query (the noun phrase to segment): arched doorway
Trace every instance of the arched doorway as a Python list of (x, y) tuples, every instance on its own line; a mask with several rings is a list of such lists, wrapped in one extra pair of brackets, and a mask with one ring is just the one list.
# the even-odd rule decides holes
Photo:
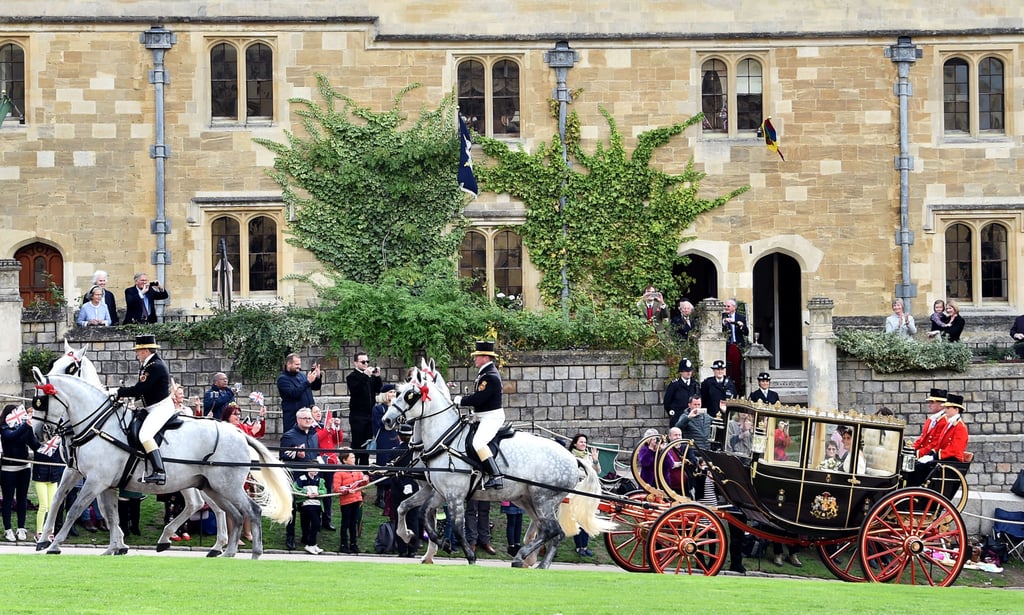
[(773, 355), (771, 365), (773, 369), (803, 369), (803, 350), (801, 276), (800, 266), (792, 257), (779, 253), (772, 253), (758, 260), (753, 269), (753, 312), (752, 331), (758, 334), (758, 339)]
[(50, 303), (55, 299), (50, 289), (54, 287), (63, 289), (63, 259), (59, 251), (51, 246), (37, 242), (25, 246), (18, 250), (13, 257), (21, 263), (21, 270), (19, 276), (19, 289), (24, 308), (36, 301)]
[(689, 261), (688, 265), (676, 264), (673, 268), (673, 277), (678, 279), (684, 274), (690, 278), (692, 282), (684, 294), (673, 302), (671, 307), (676, 311), (679, 300), (685, 299), (696, 305), (703, 299), (718, 296), (718, 287), (717, 283), (718, 277), (717, 269), (712, 261), (702, 256), (694, 254), (686, 254)]

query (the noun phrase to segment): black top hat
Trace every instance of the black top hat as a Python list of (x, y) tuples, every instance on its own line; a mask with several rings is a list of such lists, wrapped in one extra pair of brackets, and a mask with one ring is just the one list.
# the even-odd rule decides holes
[(400, 425), (398, 429), (398, 433), (400, 436), (404, 435), (408, 436), (412, 436), (414, 431), (413, 426), (407, 423)]
[(496, 345), (494, 341), (475, 341), (475, 351), (471, 353), (471, 356), (485, 355), (484, 356), (496, 357), (495, 346)]
[(715, 360), (712, 364), (712, 369), (725, 369), (726, 365), (724, 361), (720, 360)]
[(943, 404), (943, 407), (955, 407), (962, 411), (966, 411), (964, 404), (963, 396), (954, 394), (948, 394), (946, 400)]
[(693, 364), (688, 358), (684, 358), (679, 361), (678, 367), (678, 372), (693, 372)]
[(160, 347), (156, 342), (155, 334), (144, 334), (135, 336), (135, 345), (133, 350), (144, 349), (159, 349)]
[(757, 377), (758, 382), (759, 381), (770, 381), (771, 377), (769, 373), (767, 372), (761, 372)]
[(947, 390), (943, 389), (935, 388), (931, 388), (928, 396), (925, 401), (934, 401), (945, 402), (947, 399)]

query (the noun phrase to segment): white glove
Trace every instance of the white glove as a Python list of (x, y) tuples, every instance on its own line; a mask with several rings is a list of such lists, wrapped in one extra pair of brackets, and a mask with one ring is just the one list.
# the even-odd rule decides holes
[(924, 464), (932, 462), (934, 460), (934, 456), (930, 454), (921, 457), (916, 460), (920, 463)]
[(115, 399), (118, 395), (118, 387), (111, 387), (113, 388), (108, 388), (106, 392), (109, 397), (114, 397)]
[(403, 486), (403, 494), (406, 495), (411, 495), (413, 491), (413, 487), (411, 484), (407, 484)]
[(460, 406), (461, 405), (462, 395), (456, 395), (453, 400), (453, 402), (456, 406)]

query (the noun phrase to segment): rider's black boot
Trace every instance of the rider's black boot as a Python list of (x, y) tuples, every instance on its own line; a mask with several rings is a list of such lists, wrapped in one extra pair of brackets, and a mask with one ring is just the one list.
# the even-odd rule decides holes
[(160, 453), (157, 448), (146, 454), (152, 467), (152, 474), (141, 479), (140, 482), (162, 485), (166, 482), (166, 476), (164, 467)]
[(498, 468), (494, 458), (491, 457), (486, 460), (487, 470), (491, 477), (484, 485), (484, 489), (503, 489), (503, 476), (501, 472)]

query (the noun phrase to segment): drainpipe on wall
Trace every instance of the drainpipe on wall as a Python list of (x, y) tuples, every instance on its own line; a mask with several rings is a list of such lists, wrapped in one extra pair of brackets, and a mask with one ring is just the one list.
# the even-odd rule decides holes
[[(149, 81), (154, 85), (155, 97), (155, 110), (156, 142), (150, 149), (150, 155), (156, 162), (156, 183), (155, 187), (156, 205), (156, 216), (151, 222), (151, 232), (157, 236), (156, 248), (151, 254), (151, 264), (156, 266), (155, 278), (166, 288), (166, 265), (171, 263), (171, 256), (166, 247), (166, 237), (170, 232), (170, 224), (165, 215), (165, 160), (170, 157), (170, 148), (165, 142), (164, 86), (169, 82), (164, 63), (165, 54), (177, 41), (176, 34), (160, 25), (155, 25), (140, 35), (140, 43), (153, 52), (153, 68), (149, 73)], [(162, 322), (167, 300), (156, 301), (157, 319)]]
[(909, 174), (913, 167), (913, 160), (909, 151), (908, 100), (913, 93), (909, 77), (910, 66), (923, 56), (923, 50), (913, 45), (909, 36), (899, 36), (896, 44), (885, 49), (885, 56), (897, 65), (898, 77), (894, 87), (894, 93), (899, 99), (899, 114), (900, 148), (895, 160), (895, 168), (900, 174), (900, 227), (896, 235), (896, 243), (901, 249), (901, 282), (896, 285), (894, 296), (903, 300), (906, 312), (911, 313), (910, 299), (917, 296), (917, 287), (911, 281), (910, 256), (910, 247), (914, 242), (914, 235), (909, 226)]

